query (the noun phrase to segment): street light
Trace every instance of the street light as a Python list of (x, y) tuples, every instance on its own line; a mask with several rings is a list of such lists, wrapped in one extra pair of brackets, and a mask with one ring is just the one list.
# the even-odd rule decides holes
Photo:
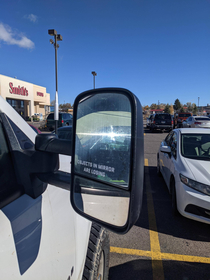
[(57, 73), (57, 49), (59, 48), (59, 44), (58, 46), (57, 41), (62, 41), (62, 36), (59, 34), (57, 34), (57, 31), (53, 29), (49, 29), (51, 30), (48, 30), (48, 34), (52, 36), (54, 36), (54, 42), (51, 38), (50, 41), (50, 43), (54, 45), (55, 51), (55, 69), (56, 87), (55, 99), (54, 112), (55, 128), (55, 132), (57, 135), (58, 122), (59, 118), (58, 107), (58, 90)]
[(92, 71), (93, 79), (93, 87), (95, 90), (95, 76), (98, 74), (94, 71)]
[(199, 101), (200, 97), (198, 97), (198, 116), (199, 114)]

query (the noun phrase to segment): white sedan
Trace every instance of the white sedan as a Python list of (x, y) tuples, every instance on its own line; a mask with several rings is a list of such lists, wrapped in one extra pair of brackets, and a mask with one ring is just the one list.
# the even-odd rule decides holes
[(182, 126), (184, 128), (210, 128), (210, 121), (209, 117), (205, 116), (191, 116), (185, 121), (183, 121)]
[(197, 128), (192, 128), (190, 129), (184, 128), (175, 129), (169, 133), (165, 139), (161, 144), (157, 156), (157, 170), (158, 174), (162, 174), (168, 188), (172, 196), (172, 212), (176, 215), (179, 213), (188, 218), (210, 224), (210, 134), (207, 129)]

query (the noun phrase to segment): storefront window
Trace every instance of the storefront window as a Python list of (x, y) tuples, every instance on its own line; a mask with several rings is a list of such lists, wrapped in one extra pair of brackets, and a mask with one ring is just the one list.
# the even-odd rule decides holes
[(23, 117), (25, 117), (25, 113), (24, 102), (23, 100), (19, 100), (11, 99), (8, 98), (6, 99), (9, 104)]

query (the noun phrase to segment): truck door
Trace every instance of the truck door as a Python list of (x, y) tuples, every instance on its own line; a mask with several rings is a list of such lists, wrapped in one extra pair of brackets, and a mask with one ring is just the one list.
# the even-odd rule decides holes
[[(21, 157), (27, 153), (27, 151), (33, 150), (33, 139), (35, 139), (36, 134), (28, 125), (12, 108), (9, 104), (3, 103), (1, 98), (0, 107), (0, 193), (0, 257), (1, 279), (7, 280), (14, 279), (71, 279), (76, 279), (76, 269), (75, 264), (76, 248), (75, 225), (78, 218), (71, 206), (69, 198), (69, 190), (58, 188), (52, 185), (48, 185), (47, 189), (40, 195), (34, 198), (27, 194), (22, 183), (23, 179), (28, 180), (27, 175), (28, 166), (27, 162), (21, 161)], [(17, 172), (21, 167), (26, 178), (22, 178)], [(84, 236), (87, 228), (89, 229), (88, 225), (84, 225)], [(17, 166), (15, 158), (18, 159), (21, 166)], [(33, 173), (30, 178), (33, 180)], [(70, 168), (70, 158), (69, 160), (69, 170)]]

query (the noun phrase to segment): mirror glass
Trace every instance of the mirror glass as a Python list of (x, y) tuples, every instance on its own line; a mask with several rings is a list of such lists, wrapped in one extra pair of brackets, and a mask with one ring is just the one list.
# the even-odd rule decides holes
[(77, 109), (75, 145), (74, 156), (74, 184), (74, 202), (77, 208), (84, 213), (99, 220), (115, 226), (122, 227), (126, 224), (128, 217), (130, 200), (129, 183), (130, 176), (131, 121), (131, 106), (129, 98), (123, 94), (113, 93), (100, 93), (91, 95), (79, 102)]
[(79, 103), (77, 114), (76, 132), (75, 155), (75, 172), (90, 177), (109, 182), (122, 187), (127, 188), (129, 183), (130, 171), (130, 156), (131, 134), (131, 106), (128, 97), (122, 94), (101, 93), (101, 94), (92, 95)]

